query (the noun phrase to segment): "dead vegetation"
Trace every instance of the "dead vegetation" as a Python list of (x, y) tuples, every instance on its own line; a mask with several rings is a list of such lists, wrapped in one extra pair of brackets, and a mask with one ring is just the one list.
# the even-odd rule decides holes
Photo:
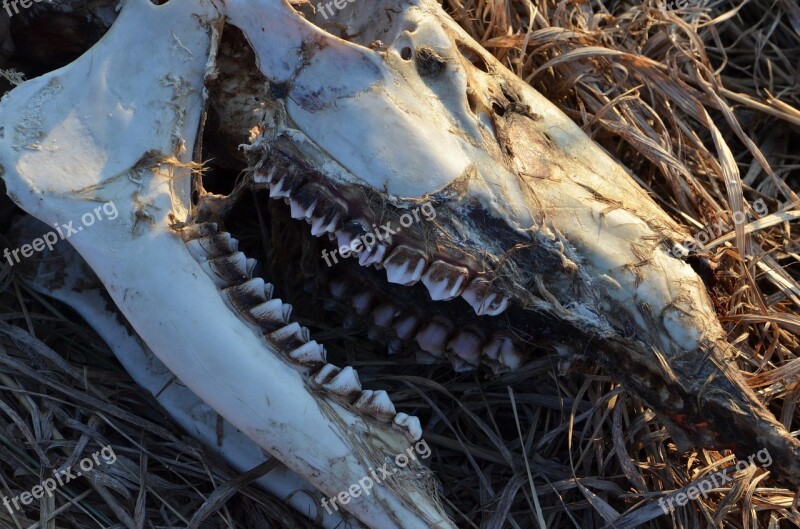
[[(696, 234), (723, 222), (732, 227), (735, 212), (751, 220), (705, 244), (716, 268), (708, 274), (719, 312), (750, 382), (790, 431), (800, 429), (800, 342), (800, 239), (797, 234), (800, 181), (800, 7), (791, 0), (720, 1), (630, 2), (491, 0), (445, 0), (446, 9), (486, 48), (555, 103), (628, 167), (666, 210)], [(732, 454), (702, 450), (682, 453), (650, 411), (616, 385), (609, 375), (585, 364), (562, 366), (546, 356), (496, 380), (482, 373), (455, 376), (449, 367), (424, 368), (390, 361), (359, 332), (341, 330), (338, 318), (322, 313), (321, 293), (302, 292), (304, 280), (315, 276), (319, 253), (291, 247), (291, 251), (268, 254), (272, 276), (317, 338), (361, 372), (365, 387), (389, 387), (399, 408), (420, 415), (434, 453), (430, 462), (443, 484), (443, 496), (460, 528), (596, 528), (797, 527), (800, 523), (795, 495), (763, 470), (749, 469), (708, 495), (664, 517), (656, 500), (736, 461)], [(136, 388), (95, 333), (65, 308), (28, 291), (13, 271), (0, 263), (0, 496), (14, 496), (37, 485), (50, 470), (111, 443), (120, 461), (63, 490), (55, 502), (12, 516), (0, 507), (1, 527), (85, 528), (98, 527), (312, 527), (310, 523), (245, 482), (227, 484), (237, 476), (174, 426), (149, 396)], [(290, 249), (297, 228), (274, 223), (265, 237)], [(763, 217), (747, 206), (761, 198), (771, 212)], [(0, 207), (0, 233), (7, 233), (8, 205)], [(252, 224), (252, 237), (262, 239), (259, 222)], [(206, 520), (192, 518), (205, 502)]]

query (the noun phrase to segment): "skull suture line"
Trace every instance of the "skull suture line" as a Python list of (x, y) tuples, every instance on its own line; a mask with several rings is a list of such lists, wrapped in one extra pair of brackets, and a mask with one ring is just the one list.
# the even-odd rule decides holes
[[(386, 394), (362, 389), (355, 371), (327, 364), (324, 349), (290, 318), (290, 311), (253, 272), (255, 263), (238, 251), (237, 242), (219, 228), (232, 199), (202, 193), (196, 205), (190, 202), (194, 153), (206, 103), (204, 84), (219, 83), (218, 45), (224, 18), (243, 33), (256, 55), (258, 70), (225, 80), (233, 98), (210, 102), (231, 115), (220, 124), (220, 136), (237, 137), (225, 127), (254, 131), (245, 150), (250, 172), (234, 191), (259, 186), (290, 203), (293, 217), (307, 220), (315, 237), (329, 234), (344, 246), (374, 225), (397, 221), (407, 211), (429, 201), (437, 211), (436, 223), (417, 223), (343, 265), (362, 282), (378, 276), (370, 267), (386, 271), (380, 288), (391, 289), (396, 303), (375, 307), (345, 279), (333, 286), (343, 299), (355, 293), (354, 308), (393, 330), (400, 341), (414, 341), (429, 358), (448, 357), (459, 371), (485, 364), (497, 371), (517, 368), (539, 345), (567, 353), (585, 352), (603, 365), (626, 365), (619, 379), (649, 404), (685, 443), (732, 448), (743, 455), (767, 448), (786, 478), (800, 482), (800, 445), (772, 418), (738, 373), (701, 279), (670, 250), (687, 235), (636, 185), (627, 173), (550, 103), (491, 58), (431, 1), (382, 1), (351, 11), (346, 21), (354, 36), (348, 42), (317, 28), (281, 0), (183, 1), (157, 7), (144, 0), (129, 0), (109, 33), (90, 51), (68, 67), (23, 84), (0, 103), (0, 165), (10, 195), (25, 211), (51, 224), (89, 210), (87, 203), (115, 201), (120, 217), (70, 239), (102, 281), (125, 316), (164, 364), (201, 398), (244, 433), (330, 497), (355, 482), (386, 456), (401, 453), (422, 434), (418, 419), (397, 412)], [(346, 507), (370, 527), (453, 527), (416, 468), (407, 476)], [(426, 295), (425, 317), (402, 309), (419, 305)], [(253, 100), (260, 101), (257, 123), (251, 123)]]

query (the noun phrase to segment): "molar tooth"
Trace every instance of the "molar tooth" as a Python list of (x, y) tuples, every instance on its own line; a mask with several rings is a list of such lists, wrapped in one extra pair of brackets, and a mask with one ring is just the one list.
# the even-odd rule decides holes
[(317, 204), (317, 200), (312, 201), (308, 207), (305, 207), (299, 202), (294, 198), (290, 202), (290, 214), (292, 218), (297, 220), (306, 219), (310, 218)]
[(387, 251), (387, 247), (379, 243), (372, 246), (368, 249), (362, 252), (359, 256), (359, 264), (364, 267), (372, 265), (381, 264)]
[(405, 342), (410, 341), (413, 337), (419, 326), (420, 320), (414, 313), (398, 317), (395, 321), (393, 327), (398, 337)]
[(452, 331), (453, 325), (449, 319), (437, 315), (429, 322), (422, 327), (416, 336), (416, 340), (421, 349), (437, 357), (442, 357), (444, 353), (448, 337)]
[(292, 351), (309, 342), (310, 338), (308, 329), (301, 327), (298, 323), (294, 322), (269, 334), (269, 340), (274, 344), (282, 351)]
[(251, 277), (249, 274), (250, 270), (247, 257), (241, 252), (238, 252), (224, 256), (212, 259), (201, 263), (201, 266), (219, 287), (225, 287), (243, 282)]
[(424, 270), (427, 262), (423, 254), (416, 250), (404, 245), (399, 245), (386, 260), (383, 265), (387, 273), (387, 279), (389, 282), (407, 286), (413, 285), (421, 279)]
[(482, 357), (483, 363), (489, 366), (495, 374), (499, 374), (516, 369), (521, 366), (524, 361), (524, 354), (521, 345), (514, 341), (511, 337), (503, 335), (494, 335), (484, 347), (482, 353)]
[(374, 305), (376, 295), (370, 291), (366, 291), (354, 296), (352, 300), (352, 305), (356, 313), (360, 316), (364, 316), (369, 313), (370, 310)]
[(257, 277), (248, 280), (240, 284), (228, 287), (223, 290), (223, 299), (226, 299), (232, 307), (240, 313), (243, 314), (251, 308), (267, 301), (268, 299), (265, 293), (267, 286), (263, 279)]
[(500, 314), (505, 311), (509, 304), (509, 298), (492, 290), (491, 282), (483, 278), (475, 278), (461, 295), (473, 308), (477, 315), (484, 315), (495, 316)]
[(379, 305), (372, 313), (372, 317), (375, 325), (381, 328), (386, 328), (390, 327), (397, 313), (397, 306), (390, 302)]
[(312, 340), (291, 351), (288, 355), (289, 360), (294, 363), (303, 367), (311, 369), (315, 369), (327, 363), (325, 347)]
[(276, 173), (277, 173), (278, 167), (276, 166), (271, 166), (267, 171), (257, 170), (254, 174), (253, 181), (257, 184), (268, 184), (272, 182)]
[(292, 310), (292, 305), (283, 303), (280, 299), (272, 299), (253, 308), (249, 311), (253, 319), (263, 328), (268, 331), (273, 331), (289, 323)]
[(404, 413), (400, 413), (395, 416), (393, 423), (393, 428), (404, 433), (409, 441), (416, 442), (420, 440), (422, 436), (422, 428), (419, 419), (414, 416), (410, 416)]
[(320, 386), (322, 386), (334, 378), (341, 370), (336, 366), (332, 364), (328, 363), (321, 367), (318, 372), (313, 375), (312, 380), (315, 383)]
[(470, 371), (475, 370), (480, 364), (480, 355), (482, 351), (485, 338), (478, 330), (470, 328), (464, 328), (459, 330), (447, 344), (447, 349), (452, 352), (455, 356), (453, 364), (457, 372)]
[(398, 338), (390, 338), (387, 343), (387, 356), (394, 356), (398, 355), (404, 351), (405, 347), (404, 341)]
[(340, 216), (338, 214), (329, 219), (327, 216), (319, 217), (313, 217), (311, 232), (312, 236), (318, 237), (327, 233), (332, 234), (335, 230), (339, 220), (340, 220)]
[(290, 193), (288, 185), (288, 178), (285, 174), (277, 183), (270, 183), (270, 189), (269, 194), (271, 198), (289, 197)]
[(338, 371), (335, 375), (320, 385), (327, 390), (342, 397), (349, 402), (353, 402), (362, 391), (361, 384), (356, 371), (352, 367), (348, 366)]
[(218, 225), (215, 223), (202, 223), (186, 226), (180, 229), (181, 236), (185, 242), (189, 242), (191, 240), (211, 236), (219, 231)]
[(469, 270), (463, 267), (459, 267), (437, 260), (432, 263), (422, 278), (422, 281), (425, 285), (430, 293), (431, 299), (435, 301), (452, 299), (458, 296), (466, 286), (467, 281), (469, 277)]
[(392, 420), (397, 414), (395, 407), (387, 392), (383, 390), (364, 390), (354, 404), (354, 407), (360, 411), (378, 420), (387, 422)]

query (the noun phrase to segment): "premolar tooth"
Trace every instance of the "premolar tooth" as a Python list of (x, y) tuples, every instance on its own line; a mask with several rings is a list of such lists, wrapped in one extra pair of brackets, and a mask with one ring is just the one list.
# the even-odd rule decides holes
[(471, 282), (469, 286), (463, 291), (462, 296), (473, 308), (477, 315), (484, 315), (495, 316), (500, 314), (505, 311), (509, 304), (509, 298), (492, 290), (493, 288), (491, 284), (488, 280), (481, 278), (477, 278)]
[(416, 340), (421, 349), (437, 357), (442, 357), (444, 353), (448, 338), (453, 328), (453, 324), (447, 319), (441, 316), (435, 316), (431, 321), (424, 325), (416, 335)]
[(186, 243), (192, 240), (210, 236), (218, 232), (219, 229), (217, 223), (201, 223), (187, 226), (180, 228), (180, 232), (181, 236)]
[(226, 232), (220, 232), (208, 236), (190, 240), (186, 244), (187, 248), (192, 255), (199, 261), (206, 259), (211, 259), (224, 256), (238, 251), (238, 241)]
[(271, 332), (289, 323), (292, 310), (292, 305), (283, 303), (280, 299), (272, 299), (253, 308), (249, 311), (254, 320), (264, 329)]
[(395, 407), (387, 392), (383, 390), (365, 390), (361, 394), (354, 404), (354, 405), (360, 412), (365, 413), (381, 421), (391, 421), (397, 414)]
[(321, 367), (318, 372), (314, 374), (312, 378), (313, 382), (320, 386), (322, 386), (334, 378), (341, 370), (336, 366), (332, 364), (328, 363)]
[(269, 340), (274, 344), (282, 351), (292, 351), (311, 341), (308, 329), (301, 327), (298, 323), (294, 322), (269, 334)]
[(333, 233), (340, 218), (337, 214), (334, 218), (329, 219), (325, 216), (321, 217), (314, 217), (311, 226), (311, 234), (316, 237), (321, 236), (326, 233)]
[(329, 289), (334, 299), (339, 300), (347, 299), (351, 297), (355, 286), (353, 282), (348, 279), (342, 278), (333, 278), (329, 284)]
[(248, 260), (242, 252), (238, 252), (224, 256), (212, 259), (201, 263), (201, 267), (205, 270), (218, 286), (223, 288), (232, 285), (240, 283), (246, 280), (250, 277), (249, 273), (251, 270), (249, 266)]
[(271, 166), (267, 171), (263, 171), (259, 170), (254, 173), (253, 181), (257, 184), (268, 184), (272, 182), (276, 173), (278, 169), (277, 166)]
[(459, 330), (447, 344), (447, 349), (456, 356), (453, 363), (457, 372), (470, 371), (476, 369), (480, 364), (480, 357), (485, 340), (484, 336), (477, 330), (469, 328), (464, 328)]
[(231, 306), (239, 312), (243, 314), (251, 308), (266, 302), (269, 298), (265, 295), (265, 291), (268, 290), (267, 285), (261, 278), (254, 278), (248, 280), (243, 283), (229, 287), (223, 290), (223, 299), (227, 300)]
[(362, 391), (361, 384), (356, 371), (352, 367), (348, 366), (337, 372), (333, 377), (321, 384), (323, 388), (342, 397), (349, 402), (353, 402)]
[(425, 257), (418, 251), (402, 244), (396, 248), (386, 260), (383, 265), (387, 273), (387, 278), (389, 282), (406, 286), (412, 285), (419, 281), (427, 263)]
[(467, 268), (455, 266), (441, 261), (434, 261), (423, 276), (422, 281), (428, 290), (433, 301), (444, 300), (449, 300), (458, 296), (466, 286), (467, 281), (469, 277), (469, 271)]
[(327, 363), (325, 347), (312, 340), (291, 351), (288, 355), (290, 361), (298, 365), (311, 369), (315, 369)]
[(376, 326), (383, 328), (387, 328), (391, 326), (397, 312), (397, 306), (391, 303), (384, 303), (375, 308), (375, 309), (372, 313), (373, 320)]
[(495, 374), (499, 374), (516, 369), (521, 366), (525, 359), (523, 350), (521, 345), (508, 336), (500, 335), (496, 335), (490, 339), (483, 349), (482, 354), (483, 363), (489, 366)]
[(422, 428), (419, 419), (413, 416), (410, 416), (404, 413), (400, 413), (395, 416), (393, 423), (393, 428), (404, 433), (410, 442), (416, 442), (420, 440), (422, 436)]

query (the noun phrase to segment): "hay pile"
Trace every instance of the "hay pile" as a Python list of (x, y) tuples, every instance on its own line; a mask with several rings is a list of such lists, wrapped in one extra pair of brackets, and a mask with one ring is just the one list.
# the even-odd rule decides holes
[[(595, 139), (630, 168), (661, 205), (703, 241), (715, 267), (707, 273), (720, 317), (741, 353), (739, 367), (789, 430), (800, 428), (797, 406), (800, 399), (800, 240), (795, 222), (800, 216), (800, 60), (800, 8), (793, 0), (641, 2), (489, 0), (444, 0), (445, 7), (486, 48), (565, 111)], [(399, 409), (421, 416), (434, 455), (429, 462), (443, 483), (443, 495), (459, 527), (512, 528), (567, 527), (669, 528), (720, 527), (797, 527), (800, 517), (793, 494), (761, 470), (744, 470), (736, 479), (665, 517), (655, 500), (705, 474), (716, 472), (736, 461), (730, 453), (708, 451), (680, 452), (653, 414), (600, 371), (589, 365), (559, 366), (553, 358), (537, 359), (518, 372), (488, 380), (483, 373), (456, 375), (448, 368), (393, 364), (371, 345), (364, 332), (343, 332), (336, 317), (320, 313), (322, 292), (307, 294), (297, 280), (297, 291), (284, 287), (302, 322), (344, 362), (360, 369), (365, 387), (388, 387)], [(98, 337), (68, 309), (28, 291), (6, 264), (0, 264), (0, 494), (11, 497), (38, 484), (49, 472), (110, 444), (120, 460), (61, 490), (57, 501), (12, 517), (0, 506), (0, 527), (82, 528), (99, 527), (313, 527), (310, 523), (246, 483), (175, 427), (155, 403), (133, 384)], [(275, 278), (314, 278), (314, 267), (288, 268), (299, 256), (283, 254), (268, 263)], [(0, 247), (6, 245), (11, 206), (0, 204)], [(294, 236), (292, 228), (272, 225), (270, 238)], [(761, 215), (743, 206), (761, 200), (770, 213)]]

